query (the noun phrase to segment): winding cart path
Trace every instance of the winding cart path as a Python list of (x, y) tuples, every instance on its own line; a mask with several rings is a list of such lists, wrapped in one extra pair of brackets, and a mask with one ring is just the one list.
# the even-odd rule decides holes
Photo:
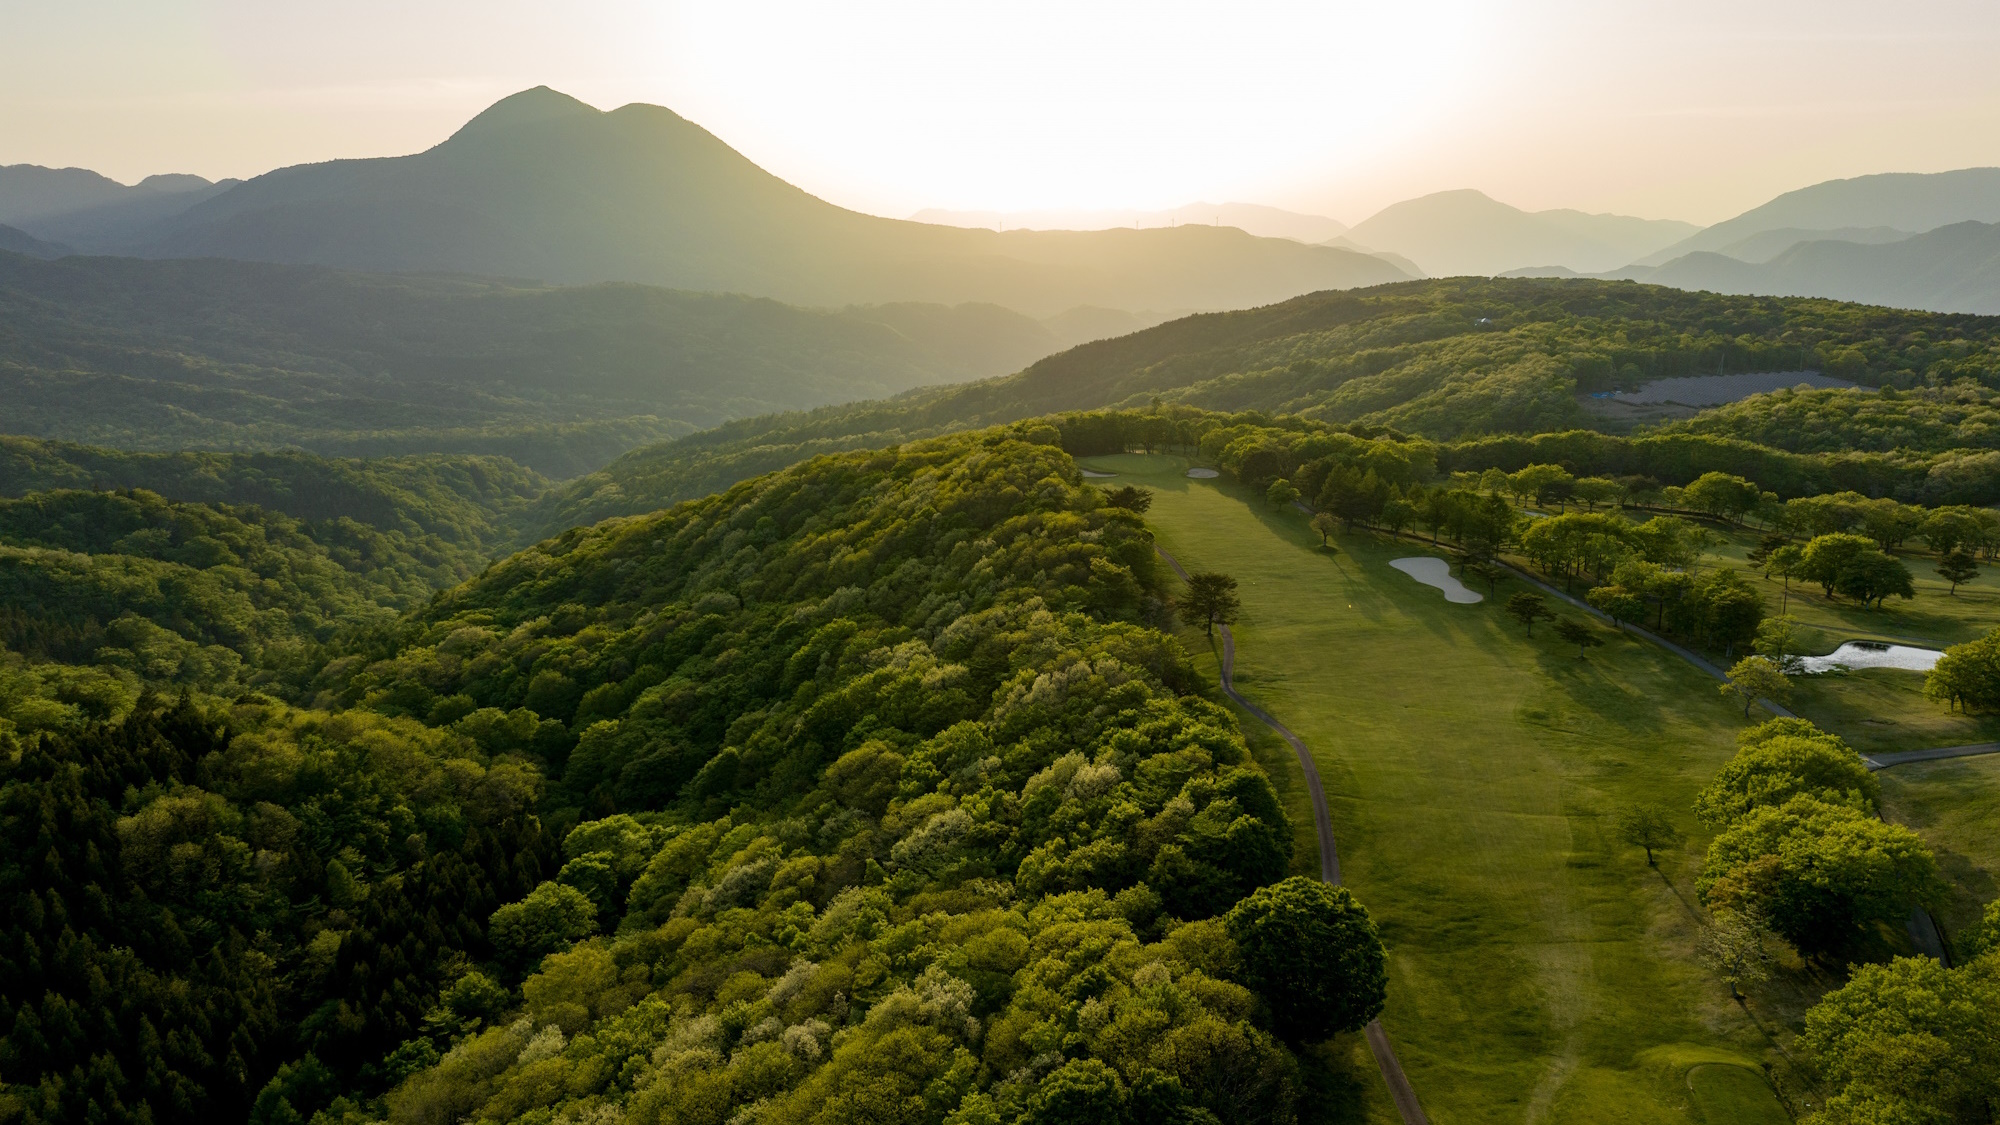
[[(1234, 644), (1231, 630), (1227, 624), (1219, 626), (1223, 643), (1220, 676), (1222, 690), (1235, 702), (1282, 737), (1293, 748), (1302, 769), (1313, 808), (1322, 879), (1329, 884), (1341, 884), (1338, 854), (1325, 792), (1313, 757), (1301, 739), (1267, 712), (1241, 695), (1233, 685)], [(1371, 1021), (1364, 1030), (1366, 1038), (1404, 1125), (1429, 1125), (1428, 1118), (1396, 1056), (1386, 1032), (1378, 1020)], [(1156, 545), (1156, 551), (1185, 582), (1189, 575), (1173, 556)]]

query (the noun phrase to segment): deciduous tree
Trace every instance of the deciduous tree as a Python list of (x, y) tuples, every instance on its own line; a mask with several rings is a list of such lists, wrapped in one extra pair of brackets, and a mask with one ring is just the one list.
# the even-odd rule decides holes
[(1683, 835), (1664, 807), (1648, 804), (1628, 808), (1619, 815), (1618, 826), (1620, 838), (1630, 845), (1640, 847), (1645, 851), (1647, 864), (1655, 866), (1655, 851), (1677, 846), (1683, 841)]
[(1617, 585), (1603, 585), (1592, 588), (1584, 598), (1589, 604), (1608, 615), (1616, 622), (1638, 622), (1645, 612), (1645, 601), (1641, 596), (1623, 586)]
[(1542, 596), (1526, 591), (1520, 591), (1512, 595), (1504, 607), (1505, 612), (1523, 624), (1531, 637), (1534, 623), (1542, 619), (1552, 619), (1557, 615), (1548, 608), (1546, 601)]
[(1819, 1119), (1832, 1122), (1967, 1122), (1992, 1120), (2000, 1078), (2000, 960), (1986, 957), (1955, 969), (1921, 955), (1861, 966), (1845, 985), (1829, 993), (1807, 1013), (1798, 1043), (1832, 1092)]
[(1906, 599), (1914, 597), (1913, 578), (1905, 565), (1879, 549), (1860, 553), (1841, 569), (1836, 582), (1837, 591), (1866, 605), (1878, 605), (1891, 594)]
[(1710, 825), (1727, 826), (1759, 807), (1781, 804), (1800, 794), (1858, 806), (1865, 811), (1874, 809), (1880, 797), (1879, 783), (1859, 755), (1841, 740), (1800, 719), (1778, 718), (1745, 731), (1739, 737), (1739, 750), (1697, 795), (1694, 808), (1698, 817)]
[(1755, 808), (1712, 840), (1696, 890), (1712, 908), (1755, 910), (1769, 918), (1772, 929), (1805, 954), (1825, 954), (1848, 945), (1863, 928), (1879, 922), (1901, 922), (1915, 904), (1934, 894), (1939, 883), (1936, 862), (1927, 845), (1909, 828), (1888, 824), (1847, 804), (1835, 804), (1803, 793), (1781, 804)]
[(2000, 710), (2000, 628), (1977, 640), (1948, 647), (1935, 665), (1926, 675), (1924, 690), (1926, 697), (1968, 711), (1985, 711)]
[(1725, 697), (1740, 700), (1743, 704), (1745, 719), (1758, 699), (1767, 698), (1781, 703), (1789, 697), (1790, 685), (1786, 676), (1776, 663), (1762, 656), (1750, 656), (1738, 661), (1729, 671), (1727, 680), (1719, 689)]
[(1772, 962), (1765, 940), (1768, 929), (1761, 917), (1752, 910), (1715, 910), (1697, 940), (1696, 951), (1698, 959), (1729, 986), (1733, 998), (1742, 999), (1741, 986), (1768, 979)]
[(1949, 594), (1955, 596), (1957, 586), (1975, 580), (1979, 572), (1977, 561), (1971, 552), (1960, 546), (1955, 546), (1941, 558), (1935, 572), (1950, 584)]
[(1387, 995), (1383, 947), (1368, 913), (1347, 890), (1310, 877), (1294, 876), (1250, 894), (1230, 911), (1224, 922), (1239, 951), (1241, 980), (1264, 998), (1279, 1036), (1295, 1042), (1315, 1042), (1342, 1031), (1358, 1030), (1380, 1013)]
[(1190, 575), (1183, 592), (1176, 603), (1183, 620), (1203, 622), (1206, 633), (1212, 636), (1214, 625), (1234, 623), (1240, 610), (1240, 600), (1237, 594), (1237, 581), (1229, 575), (1217, 572), (1203, 572)]

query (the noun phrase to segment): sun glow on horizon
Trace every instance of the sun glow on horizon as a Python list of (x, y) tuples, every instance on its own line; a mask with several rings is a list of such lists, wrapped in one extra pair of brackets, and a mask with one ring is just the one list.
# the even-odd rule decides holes
[[(787, 179), (815, 179), (841, 197), (895, 197), (886, 209), (1164, 208), (1211, 196), (1234, 197), (1373, 160), (1450, 113), (1484, 77), (1479, 47), (1498, 31), (1490, 6), (1466, 0), (1418, 0), (1409, 4), (1259, 2), (1236, 5), (1225, 15), (1185, 5), (1099, 5), (1031, 0), (969, 20), (958, 7), (894, 0), (855, 5), (806, 7), (765, 0), (728, 6), (684, 6), (664, 28), (673, 83), (686, 91), (683, 111)], [(857, 23), (876, 29), (865, 38), (851, 34)], [(755, 34), (783, 22), (783, 36)]]
[(1467, 186), (1527, 208), (1564, 207), (1713, 222), (1790, 189), (1834, 177), (2000, 164), (2000, 7), (1981, 0), (1915, 0), (1892, 8), (1865, 0), (1504, 0), (1370, 0), (1116, 3), (745, 0), (584, 0), (559, 7), (534, 0), (344, 0), (340, 4), (276, 5), (250, 0), (82, 0), (8, 7), (10, 38), (37, 45), (0, 67), (0, 162), (86, 166), (129, 182), (160, 171), (246, 177), (292, 163), (415, 152), (438, 142), (493, 100), (544, 84), (605, 108), (642, 101), (674, 108), (785, 179), (841, 205), (900, 218), (920, 210), (1159, 210), (1198, 201), (1262, 203), (1354, 222), (1398, 199)]

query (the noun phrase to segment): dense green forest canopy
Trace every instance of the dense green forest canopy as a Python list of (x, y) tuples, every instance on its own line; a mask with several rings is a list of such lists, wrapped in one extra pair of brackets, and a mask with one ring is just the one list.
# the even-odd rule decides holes
[[(896, 399), (751, 419), (628, 454), (545, 501), (542, 526), (548, 530), (700, 495), (819, 453), (871, 446), (1051, 413), (1163, 404), (1217, 411), (1294, 415), (1338, 425), (1386, 426), (1442, 441), (1590, 429), (1577, 395), (1663, 377), (1730, 371), (1814, 369), (1872, 386), (2000, 385), (2000, 319), (1873, 308), (1823, 300), (1732, 296), (1587, 280), (1453, 278), (1316, 294), (1254, 310), (1198, 315), (1053, 355), (1008, 378), (909, 393)], [(1691, 437), (1744, 440), (1706, 468), (1794, 446), (1720, 426)], [(1960, 445), (1939, 441), (1881, 456), (1920, 482), (1932, 465), (1909, 452), (1943, 457)], [(1636, 456), (1618, 471), (1662, 476), (1668, 471)], [(1908, 483), (1900, 478), (1877, 487), (1877, 495)], [(1818, 477), (1786, 493), (1821, 487)], [(1836, 455), (1846, 447), (1801, 450)], [(1856, 489), (1854, 471), (1838, 486)]]
[[(1794, 453), (1733, 437), (1681, 432), (1628, 436), (1578, 429), (1426, 443), (1433, 468), (1444, 473), (1516, 472), (1532, 464), (1558, 465), (1577, 477), (1625, 477), (1646, 487), (1690, 484), (1711, 471), (1738, 475), (1785, 499), (1843, 492), (1935, 505), (1991, 503), (2000, 499), (2000, 451)], [(936, 412), (919, 404), (902, 417), (894, 405), (828, 411), (789, 430), (761, 435), (749, 421), (660, 447), (635, 451), (598, 473), (548, 490), (525, 518), (526, 526), (547, 533), (582, 522), (650, 510), (688, 493), (725, 488), (747, 470), (772, 470), (817, 454), (858, 446), (904, 441), (958, 426), (935, 422)], [(1246, 426), (1294, 436), (1270, 438), (1266, 457), (1252, 463), (1247, 482), (1265, 485), (1311, 459), (1290, 449), (1303, 435), (1337, 433), (1360, 437), (1414, 437), (1393, 428), (1359, 421), (1340, 425), (1304, 416), (1248, 411), (1230, 413), (1169, 405), (1122, 410), (1067, 412), (1044, 419), (1060, 430), (1065, 450), (1081, 456), (1137, 448), (1195, 450), (1236, 472), (1257, 443), (1226, 453), (1228, 441), (1210, 438)], [(865, 427), (851, 434), (838, 433), (841, 415)]]
[(352, 520), (387, 533), (435, 537), (460, 553), (460, 563), (483, 565), (488, 553), (508, 541), (525, 508), (547, 489), (547, 479), (501, 456), (423, 455), (362, 460), (327, 458), (295, 451), (228, 453), (196, 451), (148, 454), (0, 434), (0, 497), (59, 489), (143, 489), (177, 502), (252, 505), (307, 521)]
[[(566, 490), (504, 456), (434, 455), (339, 461), (301, 452), (135, 453), (0, 437), (0, 897), (0, 1120), (180, 1122), (734, 1121), (1290, 1121), (1308, 1094), (1296, 1042), (1334, 1026), (1287, 1000), (1257, 893), (1291, 871), (1292, 832), (1273, 789), (1178, 642), (1142, 505), (1086, 485), (1072, 457), (1137, 449), (1178, 451), (1354, 526), (1424, 531), (1477, 560), (1508, 550), (1698, 648), (1761, 646), (1762, 598), (1732, 571), (1692, 576), (1696, 513), (1800, 538), (1797, 580), (1847, 588), (1804, 564), (1816, 542), (1883, 559), (1906, 542), (1992, 554), (1989, 513), (1954, 506), (2000, 501), (2000, 452), (1975, 440), (1988, 388), (1986, 321), (1588, 283), (1456, 280), (1308, 298), (1076, 349), (1008, 380), (732, 425), (635, 454)], [(1718, 832), (1699, 885), (1709, 904), (1829, 965), (1932, 892), (1938, 869), (1915, 836), (1872, 817), (1879, 790), (1852, 750), (1804, 725), (1759, 727), (1702, 799)], [(1661, 434), (1614, 435), (1571, 426), (1577, 391), (1660, 374), (1801, 363), (1898, 390), (1866, 399), (1795, 396), (1832, 433), (1917, 433), (1857, 450), (1758, 429), (1796, 401), (1784, 392)], [(1876, 1014), (1911, 1006), (1913, 1034), (1977, 1042), (1991, 1023), (1923, 1025), (1925, 996), (1991, 997), (1991, 954), (1942, 978), (1903, 966), (1861, 975), (1807, 1023), (1814, 1052), (1865, 1055), (1885, 1042)], [(1850, 1074), (1825, 1064), (1841, 1097), (1895, 1101), (1893, 1068)], [(1379, 1008), (1379, 958), (1367, 982), (1315, 982), (1359, 1021)], [(1988, 1071), (1943, 1068), (1941, 1104), (1972, 1106)], [(1596, 511), (1615, 497), (1678, 511), (1645, 521)], [(1517, 507), (1528, 500), (1586, 506), (1528, 524)], [(1348, 915), (1341, 932), (1375, 939), (1352, 900), (1321, 894)]]
[(1875, 393), (1834, 390), (1781, 390), (1744, 399), (1662, 427), (1663, 432), (1726, 436), (1793, 452), (1941, 453), (1959, 450), (1992, 450), (2000, 447), (2000, 408), (1995, 405), (1995, 389), (1963, 376), (1955, 381), (1901, 391), (1890, 389)]
[(0, 438), (0, 729), (55, 730), (124, 715), (146, 686), (230, 693), (252, 686), (296, 698), (337, 637), (390, 626), (400, 614), (480, 571), (506, 546), (527, 503), (547, 482), (504, 458), (428, 456), (362, 461), (329, 460), (302, 453), (128, 453), (24, 438)]
[(298, 447), (341, 457), (444, 452), (503, 454), (558, 478), (591, 470), (625, 450), (738, 417), (896, 393), (907, 388), (1011, 372), (1060, 345), (1043, 324), (995, 306), (893, 305), (820, 312), (753, 298), (624, 285), (570, 287), (450, 276), (388, 276), (218, 260), (36, 259), (0, 252), (0, 385), (10, 432), (141, 449)]
[[(851, 1121), (910, 1106), (995, 1120), (1077, 1103), (1152, 1120), (1289, 1121), (1300, 1088), (1293, 1054), (1268, 1031), (1218, 915), (1290, 870), (1291, 827), (1227, 713), (1200, 698), (1187, 654), (1150, 624), (1164, 619), (1159, 566), (1139, 516), (1085, 485), (1052, 426), (1034, 424), (821, 459), (670, 510), (573, 531), (508, 559), (323, 666), (312, 689), (337, 712), (297, 710), (262, 695), (137, 699), (112, 722), (0, 734), (14, 750), (0, 793), (0, 829), (13, 834), (0, 880), (15, 919), (0, 961), (7, 1108), (25, 1121), (347, 1118), (384, 1103), (393, 1121), (548, 1119), (620, 1109), (633, 1120), (718, 1123), (760, 1101), (764, 1120)], [(165, 505), (139, 494), (57, 493), (15, 504)], [(21, 517), (44, 538), (69, 525)]]

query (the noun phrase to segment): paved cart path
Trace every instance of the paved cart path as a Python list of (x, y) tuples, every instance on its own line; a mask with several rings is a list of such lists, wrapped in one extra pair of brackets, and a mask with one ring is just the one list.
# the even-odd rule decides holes
[[(1219, 625), (1223, 643), (1220, 678), (1225, 694), (1285, 739), (1293, 748), (1303, 772), (1311, 800), (1320, 855), (1322, 880), (1338, 886), (1340, 879), (1338, 854), (1325, 793), (1314, 759), (1301, 739), (1267, 712), (1241, 695), (1233, 685), (1234, 641), (1229, 625)], [(1404, 1125), (1428, 1125), (1428, 1119), (1396, 1056), (1386, 1032), (1378, 1020), (1371, 1021), (1364, 1030), (1366, 1038)], [(1189, 575), (1173, 556), (1155, 545), (1158, 553), (1185, 582)]]

